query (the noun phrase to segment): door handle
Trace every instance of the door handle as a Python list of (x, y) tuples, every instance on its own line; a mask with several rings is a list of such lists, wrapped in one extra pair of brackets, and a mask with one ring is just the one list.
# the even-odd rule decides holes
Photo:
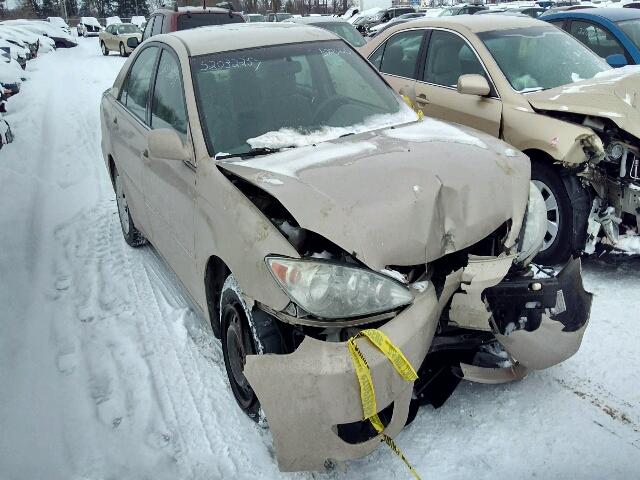
[(149, 154), (147, 149), (145, 149), (142, 153), (143, 158), (146, 160), (150, 159), (149, 158)]
[(116, 116), (115, 118), (114, 116), (113, 122), (116, 126), (118, 124), (118, 120)]
[(415, 102), (424, 105), (430, 103), (426, 96), (427, 95), (421, 94), (417, 95)]

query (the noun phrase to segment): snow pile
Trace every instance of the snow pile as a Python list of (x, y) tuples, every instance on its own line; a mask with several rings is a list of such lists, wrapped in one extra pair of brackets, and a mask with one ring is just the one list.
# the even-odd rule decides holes
[(268, 132), (257, 137), (251, 138), (246, 141), (252, 148), (277, 148), (298, 147), (334, 140), (342, 136), (370, 131), (418, 120), (418, 115), (405, 104), (401, 104), (399, 112), (394, 114), (374, 115), (367, 118), (363, 123), (345, 127), (337, 127), (325, 126), (315, 131), (307, 131), (290, 128), (283, 128), (277, 131)]
[(478, 138), (465, 132), (459, 128), (452, 124), (426, 117), (419, 122), (396, 129), (387, 129), (382, 133), (388, 137), (411, 142), (440, 142), (464, 144), (486, 149), (487, 145)]

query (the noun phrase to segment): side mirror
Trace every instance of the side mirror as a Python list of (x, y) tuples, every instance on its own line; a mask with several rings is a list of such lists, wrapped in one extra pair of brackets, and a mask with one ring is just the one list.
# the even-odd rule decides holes
[(467, 75), (462, 75), (458, 78), (457, 87), (457, 91), (461, 94), (483, 96), (489, 95), (491, 89), (485, 77), (478, 74), (465, 74)]
[(148, 154), (150, 158), (159, 159), (181, 161), (190, 161), (190, 156), (188, 150), (184, 145), (179, 135), (175, 130), (169, 129), (158, 129), (150, 131), (147, 138), (148, 144)]
[(621, 54), (613, 54), (606, 57), (606, 61), (611, 67), (616, 68), (620, 68), (626, 66), (628, 63), (626, 58), (625, 55)]
[(139, 44), (140, 43), (137, 37), (129, 37), (127, 40), (127, 46), (130, 48), (135, 49)]

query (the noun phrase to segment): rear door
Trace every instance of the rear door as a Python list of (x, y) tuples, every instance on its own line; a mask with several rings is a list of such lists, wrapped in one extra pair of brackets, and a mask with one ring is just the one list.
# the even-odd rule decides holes
[[(430, 33), (424, 61), (420, 67), (415, 88), (415, 102), (425, 115), (470, 126), (498, 137), (500, 133), (500, 125), (502, 110), (502, 102), (498, 97), (491, 79), (472, 46), (460, 35), (451, 31), (435, 29)], [(491, 87), (491, 93), (485, 97), (474, 95), (463, 95), (457, 92), (458, 77), (466, 74), (478, 74), (485, 77)]]
[[(143, 152), (143, 188), (151, 229), (152, 241), (186, 286), (192, 291), (195, 287), (194, 234), (195, 168), (195, 163), (178, 161), (171, 159), (154, 158)], [(163, 46), (157, 68), (157, 74), (152, 84), (149, 119), (151, 129), (171, 129), (178, 133), (184, 144), (192, 151), (189, 133), (181, 67), (176, 54), (169, 47)]]
[(115, 163), (123, 182), (128, 205), (137, 227), (149, 236), (149, 225), (144, 204), (143, 189), (143, 153), (147, 148), (147, 134), (149, 130), (148, 109), (150, 87), (159, 52), (159, 48), (155, 46), (149, 46), (140, 51), (132, 64), (124, 83), (114, 108), (113, 118), (109, 118)]
[(419, 61), (424, 45), (425, 29), (413, 29), (399, 32), (391, 36), (373, 52), (369, 59), (396, 91), (412, 100), (415, 98), (415, 84)]

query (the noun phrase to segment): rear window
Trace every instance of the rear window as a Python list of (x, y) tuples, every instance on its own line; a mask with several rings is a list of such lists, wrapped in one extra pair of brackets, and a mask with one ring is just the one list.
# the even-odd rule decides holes
[(243, 23), (244, 21), (241, 16), (234, 14), (230, 16), (228, 13), (184, 13), (186, 14), (179, 15), (177, 21), (177, 30), (184, 30), (203, 26), (227, 24), (230, 23)]

